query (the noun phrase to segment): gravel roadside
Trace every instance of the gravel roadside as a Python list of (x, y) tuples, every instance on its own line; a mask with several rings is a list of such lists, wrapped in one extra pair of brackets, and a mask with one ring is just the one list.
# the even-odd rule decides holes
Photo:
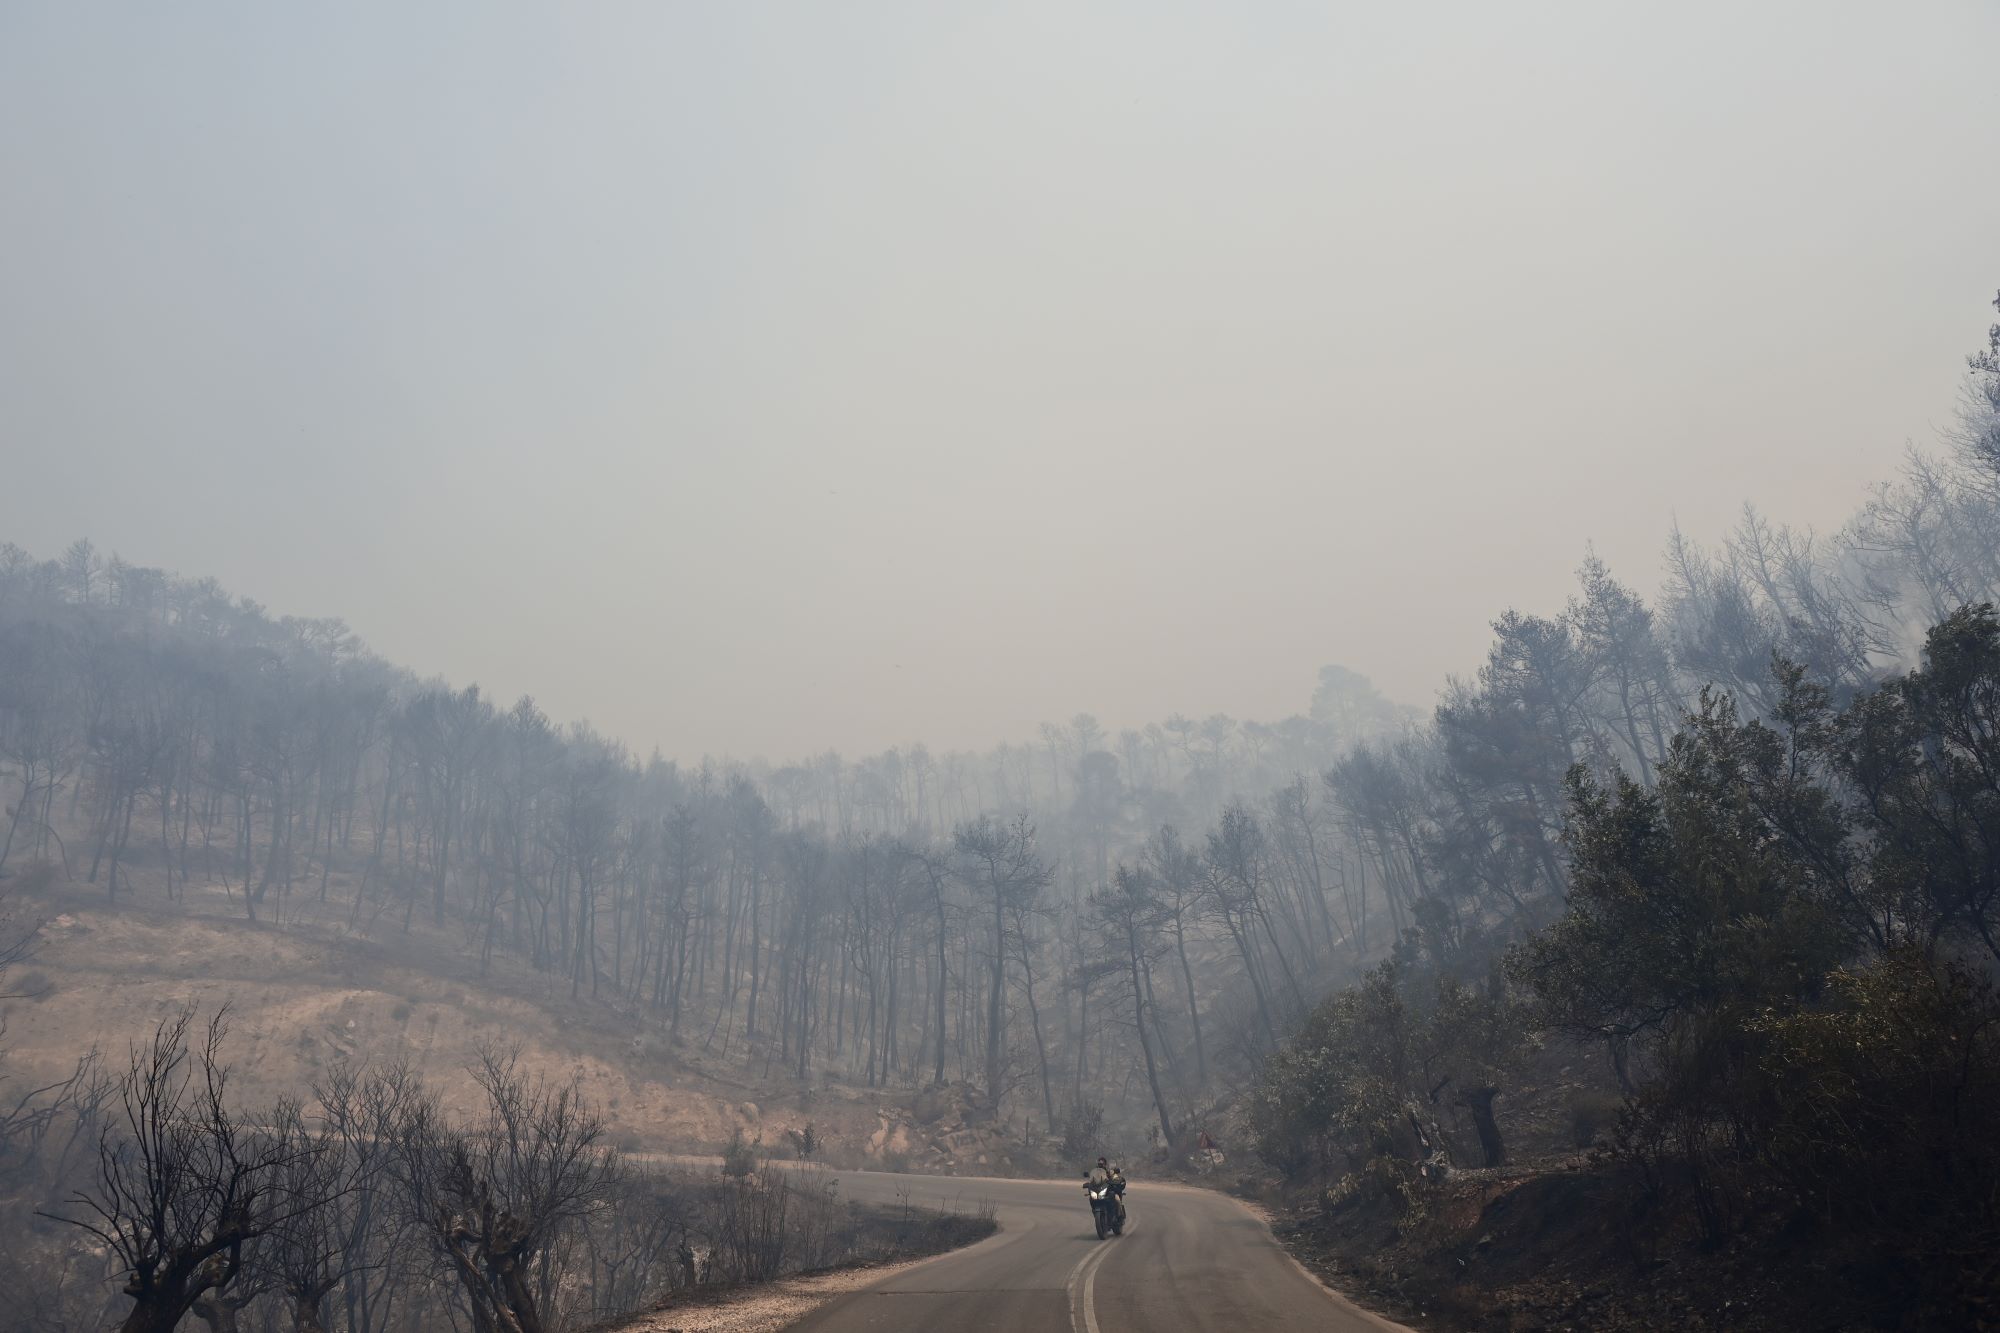
[(616, 1333), (774, 1333), (835, 1298), (919, 1266), (942, 1255), (930, 1256), (793, 1277), (712, 1295), (702, 1295), (618, 1325)]

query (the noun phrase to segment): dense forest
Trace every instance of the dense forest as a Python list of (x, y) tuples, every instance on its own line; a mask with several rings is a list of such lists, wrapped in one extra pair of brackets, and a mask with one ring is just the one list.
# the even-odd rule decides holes
[[(1498, 616), (1487, 657), (1421, 717), (1341, 668), (1325, 668), (1306, 714), (1270, 724), (1179, 717), (1112, 735), (1087, 714), (986, 754), (932, 754), (919, 745), (854, 760), (675, 762), (467, 686), (418, 679), (373, 656), (342, 621), (283, 618), (219, 588), (74, 545), (52, 560), (0, 545), (0, 875), (53, 874), (129, 900), (137, 866), (168, 900), (218, 885), (244, 919), (281, 930), (333, 920), (364, 934), (430, 929), (485, 967), (506, 954), (690, 1047), (748, 1055), (772, 1078), (909, 1089), (958, 1083), (1032, 1144), (1124, 1133), (1175, 1159), (1233, 1115), (1247, 1114), (1267, 1160), (1324, 1179), (1330, 1208), (1370, 1190), (1417, 1208), (1436, 1161), (1504, 1162), (1509, 1081), (1559, 1042), (1595, 1052), (1622, 1103), (1614, 1149), (1666, 1208), (1685, 1206), (1716, 1242), (1782, 1203), (1822, 1224), (1900, 1238), (1927, 1300), (1973, 1299), (1938, 1275), (1943, 1256), (1989, 1255), (1968, 1283), (1992, 1285), (1999, 1023), (1990, 981), (2000, 957), (2000, 623), (2000, 326), (1972, 364), (1962, 426), (1941, 455), (1913, 452), (1837, 534), (1800, 534), (1752, 513), (1713, 550), (1673, 534), (1662, 589), (1650, 600), (1589, 554), (1563, 606)], [(424, 1097), (373, 1083), (272, 1115), (252, 1148), (223, 1132), (212, 1058), (180, 1027), (120, 1081), (95, 1073), (24, 1099), (0, 1129), (45, 1153), (81, 1103), (144, 1134), (163, 1095), (222, 1168), (272, 1175), (324, 1158), (287, 1149), (346, 1122), (345, 1096), (412, 1120), (393, 1137), (424, 1140)], [(546, 1152), (575, 1168), (573, 1107), (497, 1065), (487, 1071), (495, 1124), (550, 1122)], [(163, 1253), (105, 1214), (131, 1191), (111, 1148), (102, 1190), (83, 1196), (143, 1312)], [(400, 1168), (407, 1189), (487, 1189), (460, 1167), (494, 1132)], [(290, 1327), (400, 1328), (314, 1298)], [(610, 1185), (567, 1176), (538, 1185), (588, 1198), (591, 1218), (614, 1206)], [(241, 1216), (222, 1198), (196, 1229)]]
[[(1469, 772), (1513, 771), (1525, 831), (1509, 869), (1482, 880), (1483, 843), (1453, 869), (1451, 823), (1418, 813), (1417, 855), (1444, 894), (1384, 961), (1321, 1002), (1262, 1071), (1250, 1112), (1262, 1155), (1322, 1187), (1320, 1226), (1331, 1235), (1373, 1209), (1411, 1222), (1436, 1204), (1453, 1163), (1500, 1168), (1510, 1150), (1493, 1105), (1578, 1053), (1601, 1052), (1612, 1095), (1577, 1097), (1568, 1109), (1574, 1147), (1587, 1150), (1585, 1224), (1614, 1238), (1624, 1285), (1682, 1255), (1708, 1256), (1738, 1297), (1730, 1327), (1986, 1328), (2000, 1307), (2000, 992), (2000, 589), (1993, 560), (2000, 478), (2000, 325), (1978, 355), (1951, 457), (1911, 456), (1904, 480), (1881, 488), (1853, 525), (1821, 550), (1748, 521), (1720, 562), (1699, 560), (1676, 540), (1664, 633), (1609, 672), (1627, 707), (1623, 752), (1583, 721), (1586, 676), (1523, 664), (1508, 713), (1527, 725), (1505, 746), (1453, 743), (1462, 705), (1447, 699), (1435, 722), (1446, 760), (1430, 773), (1447, 790)], [(1557, 633), (1551, 662), (1570, 662), (1584, 637)], [(1541, 838), (1539, 809), (1561, 814), (1560, 841)], [(1486, 688), (1516, 664), (1496, 654), (1479, 678)], [(1930, 624), (1914, 654), (1899, 645), (1917, 623)], [(1456, 1122), (1471, 1126), (1477, 1147), (1452, 1144)], [(1620, 619), (1644, 624), (1639, 605), (1621, 601)], [(1468, 1319), (1503, 1302), (1467, 1298)], [(1626, 1307), (1636, 1328), (1663, 1316)], [(1615, 1300), (1588, 1317), (1612, 1327)]]

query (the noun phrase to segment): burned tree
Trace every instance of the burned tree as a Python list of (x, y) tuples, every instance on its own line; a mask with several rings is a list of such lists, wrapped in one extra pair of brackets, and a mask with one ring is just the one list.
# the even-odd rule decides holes
[(954, 839), (961, 879), (980, 900), (982, 913), (990, 909), (992, 927), (984, 1070), (987, 1094), (996, 1110), (1006, 1092), (1007, 962), (1009, 954), (1009, 915), (1032, 906), (1053, 880), (1053, 874), (1037, 853), (1034, 826), (1024, 814), (1004, 824), (985, 817), (957, 829)]
[(315, 1089), (317, 1116), (311, 1119), (296, 1112), (286, 1118), (283, 1131), (306, 1150), (292, 1155), (283, 1169), (284, 1191), (292, 1206), (268, 1239), (264, 1264), (270, 1288), (282, 1298), (295, 1333), (324, 1333), (326, 1303), (336, 1290), (346, 1289), (351, 1322), (368, 1328), (370, 1311), (383, 1303), (383, 1286), (398, 1276), (395, 1254), (408, 1235), (407, 1223), (393, 1206), (387, 1177), (401, 1123), (420, 1091), (405, 1067), (361, 1075), (343, 1068)]
[(224, 1103), (228, 1071), (220, 1057), (227, 1013), (215, 1013), (197, 1049), (188, 1044), (194, 1013), (191, 1008), (159, 1024), (149, 1042), (133, 1049), (128, 1069), (117, 1085), (123, 1120), (103, 1131), (95, 1186), (78, 1191), (58, 1218), (95, 1236), (115, 1258), (132, 1304), (119, 1333), (170, 1333), (201, 1298), (228, 1288), (242, 1273), (245, 1248), (270, 1231), (285, 1215), (282, 1175), (305, 1149), (282, 1132), (263, 1129), (235, 1117)]
[(515, 1056), (488, 1051), (471, 1072), (487, 1096), (486, 1116), (469, 1130), (448, 1124), (434, 1099), (420, 1098), (411, 1103), (400, 1129), (397, 1170), (410, 1222), (427, 1240), (439, 1269), (459, 1287), (477, 1333), (545, 1333), (552, 1271), (544, 1257), (563, 1231), (607, 1204), (620, 1173), (613, 1153), (601, 1143), (605, 1125), (572, 1085), (554, 1087), (520, 1073)]

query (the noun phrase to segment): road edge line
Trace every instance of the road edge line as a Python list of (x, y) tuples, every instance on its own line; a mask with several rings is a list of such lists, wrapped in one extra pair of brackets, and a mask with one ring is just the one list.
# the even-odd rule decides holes
[(1337, 1306), (1382, 1333), (1419, 1333), (1414, 1328), (1394, 1321), (1379, 1313), (1363, 1306), (1331, 1284), (1292, 1253), (1275, 1234), (1269, 1218), (1245, 1200), (1223, 1191), (1199, 1186), (1190, 1186), (1228, 1200), (1259, 1224), (1265, 1231), (1271, 1243), (1284, 1258)]

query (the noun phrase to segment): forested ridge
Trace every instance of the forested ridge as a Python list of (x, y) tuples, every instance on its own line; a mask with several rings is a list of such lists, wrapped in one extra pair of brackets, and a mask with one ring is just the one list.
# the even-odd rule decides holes
[[(1337, 936), (1406, 909), (1406, 885), (1338, 894), (1345, 867), (1321, 796), (1301, 777), (1272, 797), (1266, 819), (1285, 858), (1281, 880), (1267, 873), (1262, 845), (1247, 849), (1235, 898), (1223, 891), (1220, 864), (1182, 851), (1172, 825), (1222, 808), (1234, 790), (1314, 768), (1345, 736), (1394, 734), (1406, 714), (1337, 667), (1324, 672), (1314, 714), (1274, 726), (1178, 718), (1112, 739), (1087, 715), (1043, 730), (1042, 744), (933, 758), (920, 746), (848, 763), (831, 753), (801, 765), (640, 759), (586, 726), (558, 726), (527, 698), (499, 708), (477, 688), (420, 681), (371, 656), (341, 622), (274, 617), (215, 586), (100, 557), (82, 540), (53, 562), (0, 546), (0, 652), (8, 797), (0, 870), (44, 862), (116, 903), (140, 891), (172, 900), (217, 887), (244, 920), (285, 927), (310, 917), (366, 934), (438, 928), (481, 964), (508, 952), (606, 1004), (651, 1016), (670, 1038), (726, 1053), (751, 1041), (779, 1074), (834, 1073), (868, 1085), (970, 1079), (992, 1098), (1022, 1089), (1048, 1129), (1060, 1109), (1102, 1094), (1114, 1071), (1086, 1074), (1125, 969), (1098, 949), (1093, 898), (1110, 891), (1115, 863), (1151, 838), (1151, 861), (1178, 895), (1173, 1015), (1147, 1019), (1193, 1049), (1198, 1012), (1233, 971), (1216, 948), (1226, 938), (1255, 969), (1264, 1041), (1277, 1030), (1263, 981), (1324, 963)], [(1198, 1096), (1206, 1070), (1192, 1069), (1180, 1095)]]
[[(1325, 668), (1306, 714), (1270, 724), (1179, 717), (1111, 735), (1088, 714), (980, 755), (898, 749), (856, 760), (674, 762), (466, 686), (417, 679), (372, 655), (341, 621), (279, 617), (220, 588), (75, 545), (51, 560), (0, 545), (0, 873), (100, 887), (107, 903), (212, 901), (276, 931), (428, 932), (483, 968), (516, 959), (683, 1048), (728, 1056), (772, 1079), (915, 1090), (953, 1084), (1021, 1147), (1011, 1166), (1034, 1170), (1105, 1140), (1185, 1161), (1200, 1134), (1246, 1123), (1266, 1160), (1323, 1184), (1329, 1210), (1374, 1198), (1417, 1213), (1440, 1172), (1509, 1158), (1511, 1087), (1558, 1049), (1586, 1052), (1620, 1109), (1602, 1139), (1669, 1216), (1682, 1207), (1714, 1245), (1787, 1205), (1831, 1228), (1951, 1226), (1954, 1248), (1991, 1239), (1993, 1159), (1969, 1127), (1993, 1123), (1999, 828), (2000, 334), (1972, 360), (1963, 423), (1940, 454), (1913, 452), (1838, 533), (1801, 534), (1753, 513), (1713, 549), (1672, 533), (1661, 590), (1650, 599), (1588, 553), (1562, 607), (1499, 615), (1486, 659), (1418, 717), (1349, 671)], [(1962, 1303), (1986, 1288), (1923, 1278), (1922, 1299)], [(514, 1099), (560, 1095), (489, 1074)]]

